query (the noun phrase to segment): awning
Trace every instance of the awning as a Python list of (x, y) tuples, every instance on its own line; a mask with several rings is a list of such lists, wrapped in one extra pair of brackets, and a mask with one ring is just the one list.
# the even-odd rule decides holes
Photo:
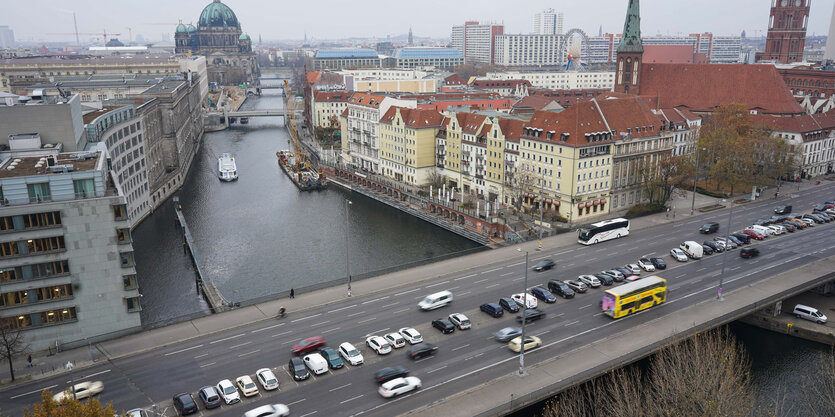
[(545, 201), (548, 204), (553, 204), (553, 200), (549, 198), (546, 198)]
[(586, 207), (586, 203), (585, 202), (581, 202), (583, 203), (580, 203), (578, 207), (581, 209), (585, 208)]
[(558, 207), (560, 206), (561, 202), (557, 200), (553, 202), (555, 203), (554, 204)]

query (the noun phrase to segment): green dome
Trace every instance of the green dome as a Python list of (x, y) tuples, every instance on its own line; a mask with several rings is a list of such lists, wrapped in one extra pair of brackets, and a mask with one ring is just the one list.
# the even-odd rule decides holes
[(234, 12), (227, 6), (218, 0), (215, 0), (204, 8), (200, 16), (198, 24), (199, 27), (239, 27), (240, 25)]
[(177, 33), (181, 33), (186, 32), (186, 26), (183, 24), (181, 23), (177, 25), (176, 30)]
[(191, 24), (189, 24), (186, 28), (186, 32), (190, 32), (188, 33), (194, 32), (196, 31), (196, 27), (195, 27)]
[(241, 40), (250, 40), (250, 37), (246, 34), (244, 33), (240, 35), (238, 39)]

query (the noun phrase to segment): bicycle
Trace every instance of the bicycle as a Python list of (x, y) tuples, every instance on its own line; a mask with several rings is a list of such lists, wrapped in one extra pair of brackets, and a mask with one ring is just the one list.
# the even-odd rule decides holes
[(277, 318), (279, 319), (284, 318), (286, 314), (286, 310), (285, 307), (281, 307), (278, 312)]

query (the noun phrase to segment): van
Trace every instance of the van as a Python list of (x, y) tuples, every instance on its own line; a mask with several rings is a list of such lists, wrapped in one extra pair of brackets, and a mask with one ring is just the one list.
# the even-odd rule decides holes
[(435, 293), (428, 296), (418, 304), (419, 308), (425, 311), (432, 310), (445, 306), (451, 303), (453, 299), (453, 294), (449, 291), (440, 291), (442, 292)]
[(680, 244), (680, 249), (682, 249), (690, 258), (695, 259), (701, 259), (704, 253), (703, 248), (701, 245), (694, 241), (686, 241)]
[(766, 226), (754, 225), (750, 226), (750, 230), (751, 229), (762, 235), (766, 237), (770, 236), (774, 234), (773, 230), (772, 230)]
[(796, 317), (801, 318), (812, 321), (822, 324), (826, 323), (827, 317), (815, 308), (807, 306), (801, 304), (797, 304), (794, 309), (793, 313)]

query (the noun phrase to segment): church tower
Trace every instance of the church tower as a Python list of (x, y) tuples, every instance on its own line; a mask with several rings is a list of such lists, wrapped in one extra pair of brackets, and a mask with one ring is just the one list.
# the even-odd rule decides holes
[(786, 64), (803, 61), (803, 56), (810, 6), (810, 0), (773, 0), (771, 6), (765, 51), (755, 54), (757, 61), (773, 61)]
[(617, 56), (615, 86), (614, 91), (629, 94), (639, 94), (642, 58), (644, 52), (641, 39), (640, 28), (639, 0), (629, 0), (625, 23), (622, 36), (617, 49)]

